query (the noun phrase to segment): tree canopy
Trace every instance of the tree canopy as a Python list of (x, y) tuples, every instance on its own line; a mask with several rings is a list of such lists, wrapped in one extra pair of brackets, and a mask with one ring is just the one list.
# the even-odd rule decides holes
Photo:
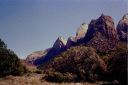
[(20, 60), (18, 57), (12, 50), (8, 49), (7, 50), (7, 46), (4, 42), (4, 40), (3, 42), (1, 38), (0, 41), (0, 77), (8, 75), (20, 75), (25, 72), (25, 67), (21, 65)]
[(7, 48), (7, 46), (4, 42), (4, 40), (3, 42), (1, 38), (0, 40), (0, 48)]

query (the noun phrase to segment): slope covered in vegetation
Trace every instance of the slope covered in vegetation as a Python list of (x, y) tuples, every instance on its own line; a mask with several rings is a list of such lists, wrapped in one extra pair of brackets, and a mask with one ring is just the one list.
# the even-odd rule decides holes
[[(106, 65), (102, 58), (101, 58), (96, 54), (96, 50), (90, 47), (82, 46), (74, 46), (76, 47), (72, 47), (66, 51), (57, 56), (53, 59), (44, 65), (42, 69), (44, 69), (48, 75), (47, 77), (46, 75), (46, 79), (49, 81), (52, 81), (57, 82), (57, 81), (61, 82), (66, 81), (90, 81), (99, 80), (102, 76), (102, 75), (106, 70)], [(57, 77), (59, 78), (56, 78)]]
[(119, 42), (115, 48), (108, 52), (100, 52), (91, 47), (87, 47), (83, 45), (81, 45), (69, 48), (68, 50), (55, 57), (48, 62), (39, 67), (44, 70), (45, 75), (44, 79), (51, 82), (83, 82), (87, 81), (92, 82), (101, 80), (106, 81), (112, 81), (116, 80), (120, 83), (125, 84), (127, 83), (127, 74), (126, 76), (127, 70), (127, 55), (128, 53), (126, 45), (128, 45), (127, 44), (123, 42)]

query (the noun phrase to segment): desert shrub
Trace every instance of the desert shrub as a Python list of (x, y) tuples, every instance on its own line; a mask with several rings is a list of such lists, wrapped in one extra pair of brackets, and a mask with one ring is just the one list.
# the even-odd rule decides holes
[(67, 82), (72, 82), (76, 79), (76, 75), (68, 72), (67, 73), (55, 72), (47, 72), (46, 76), (42, 79), (44, 79), (50, 82), (60, 82), (58, 83)]
[(64, 80), (64, 75), (63, 77), (62, 73), (58, 72), (50, 72), (46, 75), (48, 76), (45, 76), (45, 78), (47, 81), (54, 82), (63, 82)]
[(107, 56), (109, 54), (107, 52), (103, 52), (97, 51), (97, 54), (102, 57)]
[(42, 71), (40, 70), (36, 70), (35, 73), (40, 74), (42, 74)]

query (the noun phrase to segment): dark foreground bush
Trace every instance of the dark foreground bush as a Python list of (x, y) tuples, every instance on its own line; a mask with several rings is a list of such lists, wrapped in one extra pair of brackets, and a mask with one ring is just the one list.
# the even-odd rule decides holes
[(21, 65), (20, 61), (17, 56), (17, 55), (13, 53), (13, 52), (9, 50), (4, 48), (0, 48), (0, 76), (13, 75), (22, 75), (25, 71), (26, 73), (26, 68), (25, 67)]
[(112, 62), (109, 69), (111, 77), (112, 78), (117, 80), (123, 83), (123, 84), (127, 84), (127, 60), (128, 58), (127, 57), (128, 53), (121, 53), (123, 54), (118, 54), (120, 55), (116, 56), (116, 58), (111, 60)]
[(60, 82), (58, 83), (67, 82), (75, 82), (77, 76), (74, 74), (68, 73), (67, 71), (67, 73), (53, 72), (47, 72), (46, 76), (42, 79), (45, 79), (49, 82)]
[(7, 46), (6, 47), (4, 43), (0, 38), (0, 77), (2, 77), (8, 75), (21, 75), (26, 72), (26, 68), (22, 65), (21, 64), (20, 59), (18, 59), (17, 55), (12, 51), (6, 48)]
[(126, 85), (127, 83), (127, 64), (128, 56), (127, 43), (122, 43), (120, 42), (116, 48), (115, 53), (114, 52), (112, 56), (111, 54), (111, 57), (108, 61), (108, 73), (107, 77), (108, 79), (106, 80), (113, 80), (111, 81), (115, 80), (119, 81), (122, 85)]

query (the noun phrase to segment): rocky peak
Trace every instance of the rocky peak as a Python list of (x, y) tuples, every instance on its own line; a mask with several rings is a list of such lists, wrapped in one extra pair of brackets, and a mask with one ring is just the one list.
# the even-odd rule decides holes
[(32, 52), (31, 54), (27, 56), (26, 60), (30, 60), (28, 61), (33, 60), (36, 58), (41, 57), (44, 51), (35, 51), (37, 52)]
[(60, 36), (61, 37), (58, 37), (53, 46), (53, 48), (59, 49), (65, 47), (67, 42), (68, 41), (64, 38)]
[(82, 23), (78, 29), (77, 28), (76, 35), (74, 36), (72, 36), (68, 38), (66, 47), (68, 48), (77, 44), (81, 42), (82, 39), (83, 41), (83, 37), (84, 38), (88, 28), (88, 24), (84, 23)]
[(76, 35), (76, 39), (79, 39), (84, 38), (88, 28), (88, 24), (84, 23), (83, 22), (77, 30)]
[(125, 20), (126, 19), (127, 21), (128, 17), (128, 13), (124, 15), (122, 19)]
[(72, 36), (68, 38), (67, 42), (66, 47), (69, 48), (74, 45), (75, 45), (77, 41), (76, 38), (77, 37)]
[(119, 38), (121, 41), (127, 41), (128, 37), (128, 13), (126, 14), (125, 14), (119, 22), (117, 26), (117, 30)]
[(118, 37), (117, 38), (117, 33), (115, 29), (113, 19), (109, 16), (102, 14), (99, 18), (95, 20), (93, 19), (90, 23), (85, 37), (84, 40), (85, 43), (95, 48), (100, 51), (106, 51), (112, 48), (116, 45)]

